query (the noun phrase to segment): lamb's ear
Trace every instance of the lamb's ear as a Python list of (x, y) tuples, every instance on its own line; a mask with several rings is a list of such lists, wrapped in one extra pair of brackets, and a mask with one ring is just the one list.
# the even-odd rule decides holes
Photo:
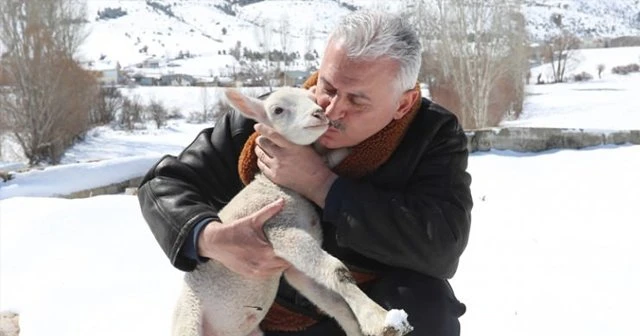
[(260, 123), (270, 124), (267, 117), (266, 111), (264, 107), (263, 101), (255, 98), (246, 96), (239, 91), (235, 89), (225, 89), (225, 95), (227, 100), (232, 107), (241, 113), (246, 117), (254, 120)]

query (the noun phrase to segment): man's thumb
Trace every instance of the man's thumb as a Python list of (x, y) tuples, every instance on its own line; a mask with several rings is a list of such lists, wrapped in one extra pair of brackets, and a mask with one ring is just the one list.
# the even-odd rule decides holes
[(281, 211), (284, 205), (284, 198), (280, 198), (277, 200), (267, 205), (261, 209), (256, 213), (256, 222), (261, 225), (276, 214)]

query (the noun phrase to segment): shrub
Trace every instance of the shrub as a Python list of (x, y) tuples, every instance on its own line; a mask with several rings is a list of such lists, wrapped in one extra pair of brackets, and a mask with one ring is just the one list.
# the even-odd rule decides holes
[(627, 65), (621, 66), (617, 66), (611, 69), (612, 73), (622, 75), (626, 75), (633, 72), (640, 72), (640, 65), (638, 64), (632, 63)]
[(140, 97), (135, 95), (132, 99), (125, 98), (122, 105), (120, 112), (120, 118), (118, 118), (118, 125), (124, 129), (128, 131), (132, 131), (136, 128), (136, 124), (141, 123), (144, 110), (144, 106), (140, 102)]
[(167, 119), (180, 119), (183, 117), (181, 113), (179, 108), (175, 107), (168, 112)]
[(102, 87), (100, 90), (96, 105), (92, 110), (90, 116), (90, 124), (97, 125), (108, 124), (115, 120), (116, 113), (121, 109), (124, 101), (124, 98), (119, 90), (114, 87)]
[(154, 99), (150, 103), (148, 107), (148, 112), (151, 118), (155, 123), (158, 129), (166, 124), (168, 117), (168, 110), (161, 102)]
[(116, 8), (115, 8), (108, 7), (101, 11), (98, 11), (98, 19), (101, 20), (115, 19), (123, 16), (127, 15), (127, 12), (120, 7)]
[(593, 76), (587, 72), (583, 72), (574, 75), (574, 81), (579, 82), (584, 81), (588, 81), (593, 79)]
[(212, 107), (211, 121), (215, 121), (223, 115), (227, 113), (234, 108), (230, 105), (228, 103), (225, 99), (219, 99), (216, 104)]
[(0, 171), (0, 179), (2, 179), (2, 182), (6, 182), (13, 179), (14, 178), (13, 174), (12, 174), (9, 172)]

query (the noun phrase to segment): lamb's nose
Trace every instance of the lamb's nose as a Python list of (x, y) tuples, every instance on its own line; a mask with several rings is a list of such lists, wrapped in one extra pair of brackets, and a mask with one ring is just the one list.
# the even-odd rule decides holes
[(321, 109), (315, 110), (312, 114), (313, 117), (323, 121), (326, 120), (326, 117), (323, 110)]

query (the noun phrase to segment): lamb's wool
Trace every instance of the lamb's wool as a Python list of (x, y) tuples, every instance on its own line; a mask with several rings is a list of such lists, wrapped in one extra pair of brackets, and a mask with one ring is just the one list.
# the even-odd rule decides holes
[[(400, 119), (394, 120), (379, 132), (352, 148), (349, 155), (337, 166), (332, 169), (337, 175), (352, 178), (360, 178), (374, 171), (385, 162), (392, 155), (404, 136), (408, 127), (420, 108), (421, 99), (418, 99), (409, 113)], [(274, 301), (274, 303), (261, 323), (262, 330), (269, 331), (298, 331), (306, 329), (317, 322), (315, 318), (290, 310)], [(246, 142), (241, 153), (238, 164), (238, 169), (242, 182), (246, 185), (251, 181), (259, 170), (257, 163), (257, 157), (254, 150), (259, 133), (253, 133)], [(358, 285), (362, 287), (367, 282), (374, 279), (376, 275), (351, 271)], [(316, 72), (302, 86), (307, 89), (317, 84), (318, 73)], [(420, 89), (417, 84), (415, 88), (420, 94)]]

